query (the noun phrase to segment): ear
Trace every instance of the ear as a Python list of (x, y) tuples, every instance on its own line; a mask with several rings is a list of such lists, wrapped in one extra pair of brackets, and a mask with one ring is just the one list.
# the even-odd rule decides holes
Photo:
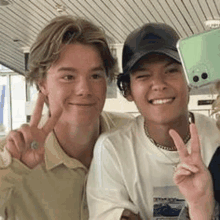
[(130, 102), (134, 101), (133, 98), (132, 94), (130, 92), (124, 97)]
[(46, 96), (49, 94), (48, 92), (46, 80), (44, 79), (42, 80), (39, 82), (38, 81), (38, 86), (41, 92)]

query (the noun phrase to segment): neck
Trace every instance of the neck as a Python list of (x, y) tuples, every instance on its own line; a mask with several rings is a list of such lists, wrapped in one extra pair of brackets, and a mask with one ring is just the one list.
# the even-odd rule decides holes
[(159, 124), (151, 123), (151, 121), (145, 119), (145, 128), (149, 134), (149, 135), (156, 143), (166, 147), (171, 150), (176, 150), (175, 145), (172, 139), (169, 134), (169, 130), (172, 129), (173, 129), (178, 132), (178, 133), (183, 140), (186, 139), (189, 133), (189, 118), (188, 114), (181, 116), (179, 119), (173, 122), (164, 124)]
[(67, 155), (80, 161), (87, 167), (89, 167), (92, 159), (93, 151), (94, 146), (100, 134), (100, 123), (98, 119), (97, 122), (91, 125), (81, 126), (74, 126), (70, 124), (66, 123), (58, 122), (55, 127), (54, 130), (55, 133), (59, 143)]

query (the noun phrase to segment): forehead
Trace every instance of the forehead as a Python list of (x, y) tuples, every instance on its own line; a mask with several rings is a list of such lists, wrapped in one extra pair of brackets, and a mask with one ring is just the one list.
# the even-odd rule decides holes
[[(74, 42), (76, 43), (66, 44), (62, 44), (60, 52), (60, 59), (62, 56), (66, 56), (68, 57), (70, 55), (75, 56), (73, 57), (81, 56), (81, 58), (83, 58), (89, 54), (90, 56), (92, 55), (100, 58), (100, 52), (96, 46), (94, 45), (78, 43), (79, 42)], [(85, 56), (82, 56), (83, 55)]]
[(174, 63), (179, 64), (178, 62), (166, 55), (162, 54), (150, 54), (145, 56), (137, 62), (132, 69), (134, 72), (137, 69), (150, 66), (160, 63), (165, 65), (169, 64), (173, 64)]
[(52, 65), (52, 66), (57, 65), (67, 65), (82, 66), (86, 64), (87, 66), (102, 65), (103, 65), (103, 61), (101, 56), (100, 53), (96, 47), (92, 45), (88, 45), (79, 43), (76, 43), (72, 44), (62, 45), (59, 57)]
[(47, 73), (50, 74), (57, 73), (65, 71), (72, 72), (78, 72), (78, 73), (82, 72), (87, 73), (93, 71), (105, 71), (104, 65), (102, 60), (100, 54), (95, 46), (76, 43), (73, 44), (63, 45), (62, 51), (60, 53), (58, 60), (55, 61), (49, 68)]

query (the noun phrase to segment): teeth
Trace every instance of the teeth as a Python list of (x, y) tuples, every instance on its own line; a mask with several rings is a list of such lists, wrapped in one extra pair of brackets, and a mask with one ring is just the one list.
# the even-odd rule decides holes
[(161, 100), (157, 99), (159, 100), (154, 100), (153, 99), (152, 104), (164, 104), (168, 103), (172, 101), (172, 99), (159, 99)]

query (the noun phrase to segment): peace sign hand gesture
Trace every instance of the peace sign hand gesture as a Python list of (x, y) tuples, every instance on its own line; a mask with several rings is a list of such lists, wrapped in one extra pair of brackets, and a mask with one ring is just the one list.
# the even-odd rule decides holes
[[(6, 148), (10, 153), (12, 157), (18, 159), (30, 168), (33, 168), (39, 164), (44, 161), (44, 144), (46, 139), (48, 135), (53, 129), (56, 124), (62, 113), (61, 105), (55, 112), (51, 112), (51, 117), (47, 121), (42, 128), (37, 128), (40, 121), (42, 114), (45, 97), (43, 93), (39, 92), (36, 106), (29, 125), (25, 124), (20, 127), (19, 129), (11, 131), (8, 135), (6, 139)], [(35, 144), (35, 146), (32, 145)]]
[(195, 124), (191, 124), (190, 127), (191, 138), (191, 142), (190, 149), (191, 147), (191, 152), (188, 151), (183, 141), (176, 131), (170, 129), (169, 133), (173, 140), (178, 151), (180, 158), (180, 164), (178, 164), (173, 177), (175, 183), (185, 198), (189, 206), (189, 210), (191, 219), (211, 219), (212, 213), (213, 213), (214, 205), (213, 187), (211, 175), (203, 162), (201, 155), (199, 138)]

